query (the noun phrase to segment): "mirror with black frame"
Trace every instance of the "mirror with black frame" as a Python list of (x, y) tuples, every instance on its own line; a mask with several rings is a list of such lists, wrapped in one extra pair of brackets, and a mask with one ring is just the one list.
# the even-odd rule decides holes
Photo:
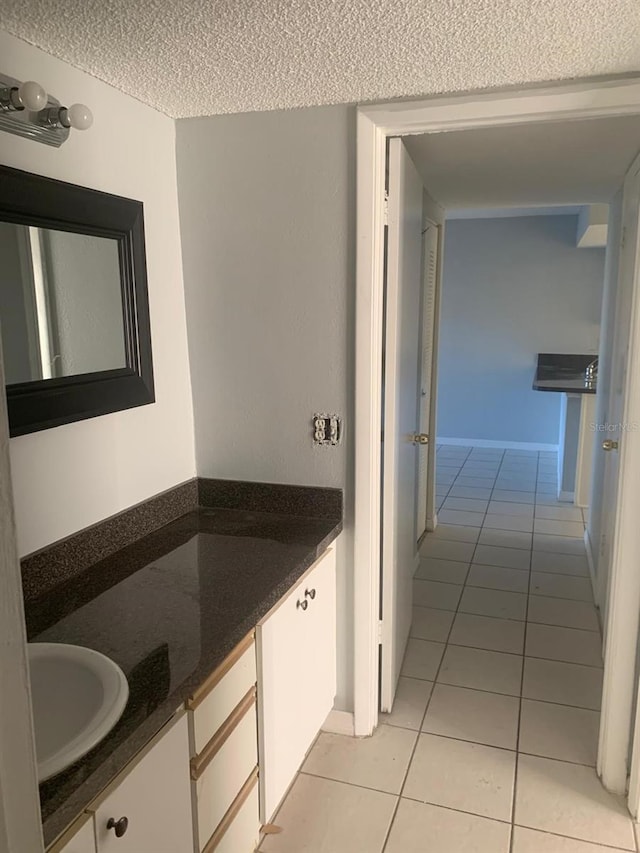
[(18, 435), (153, 402), (154, 394), (144, 240), (142, 203), (0, 166), (0, 326), (11, 435)]

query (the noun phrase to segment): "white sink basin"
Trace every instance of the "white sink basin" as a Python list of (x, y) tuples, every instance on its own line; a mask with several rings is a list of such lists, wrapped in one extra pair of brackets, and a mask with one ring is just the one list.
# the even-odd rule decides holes
[(86, 754), (107, 735), (119, 720), (127, 703), (129, 692), (127, 680), (120, 667), (107, 657), (91, 649), (72, 645), (52, 643), (28, 643), (28, 651), (38, 770), (38, 778), (41, 782), (57, 774)]

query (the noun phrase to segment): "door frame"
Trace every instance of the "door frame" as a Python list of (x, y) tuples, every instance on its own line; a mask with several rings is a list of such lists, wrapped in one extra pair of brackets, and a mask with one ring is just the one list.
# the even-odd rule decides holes
[[(436, 249), (435, 294), (433, 312), (432, 337), (432, 354), (429, 397), (429, 409), (428, 432), (429, 436), (436, 436), (437, 428), (437, 378), (440, 311), (443, 259), (445, 226), (444, 211), (440, 222), (436, 222), (431, 211), (426, 210), (423, 219), (423, 254), (425, 236), (428, 227), (434, 227), (436, 231)], [(430, 441), (427, 451), (428, 455), (427, 470), (427, 514), (425, 536), (437, 528), (437, 504), (435, 492), (436, 486), (436, 441)], [(426, 288), (426, 281), (423, 274), (423, 299)], [(423, 544), (420, 539), (418, 545)], [(425, 316), (421, 315), (422, 321)]]
[[(0, 850), (42, 853), (43, 845), (27, 661), (27, 653), (21, 573), (16, 542), (9, 455), (9, 433), (6, 394), (0, 393), (0, 575), (2, 579), (2, 594), (0, 598), (0, 779), (9, 780), (10, 784), (0, 785)], [(4, 388), (4, 375), (2, 365), (2, 349), (0, 345), (0, 388)]]
[[(357, 112), (356, 380), (354, 570), (354, 731), (357, 736), (370, 736), (378, 723), (378, 691), (381, 493), (380, 438), (384, 237), (385, 154), (387, 137), (539, 122), (599, 118), (640, 114), (640, 76), (601, 80), (588, 80), (569, 84), (389, 103), (360, 107)], [(625, 659), (635, 659), (637, 632), (631, 637), (623, 635), (625, 627), (637, 623), (630, 611), (635, 602), (622, 599), (623, 583), (613, 583), (610, 606), (615, 609), (618, 621), (614, 629), (620, 640), (608, 645), (626, 649)], [(630, 412), (640, 411), (640, 329), (632, 329), (629, 356), (631, 378), (626, 406)], [(605, 786), (619, 791), (622, 772), (619, 760), (604, 762), (607, 768)], [(618, 706), (618, 712), (608, 716), (619, 721), (625, 713), (630, 719), (631, 709), (621, 707), (629, 699), (614, 694), (606, 697), (611, 708)], [(625, 531), (619, 530), (619, 557), (625, 544)]]

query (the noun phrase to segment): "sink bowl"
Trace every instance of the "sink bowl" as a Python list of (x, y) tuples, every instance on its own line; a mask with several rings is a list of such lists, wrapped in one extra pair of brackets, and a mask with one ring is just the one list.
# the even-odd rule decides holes
[(103, 654), (81, 646), (52, 643), (28, 643), (28, 652), (39, 782), (50, 778), (68, 767), (88, 752), (108, 734), (121, 717), (129, 696), (128, 682), (120, 667)]

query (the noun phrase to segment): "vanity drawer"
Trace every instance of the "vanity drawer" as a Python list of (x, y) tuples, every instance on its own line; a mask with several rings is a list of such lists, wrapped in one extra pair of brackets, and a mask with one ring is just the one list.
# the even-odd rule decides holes
[(256, 767), (248, 779), (204, 849), (202, 853), (253, 853), (258, 845), (260, 833), (259, 806), (258, 771)]
[(198, 845), (200, 850), (206, 849), (209, 841), (252, 773), (256, 770), (258, 760), (257, 741), (256, 690), (253, 686), (203, 751), (191, 760), (191, 770), (196, 808), (195, 823), (198, 835)]
[(239, 644), (186, 703), (190, 713), (192, 733), (192, 754), (196, 755), (200, 754), (246, 694), (256, 682), (256, 661), (254, 631)]

